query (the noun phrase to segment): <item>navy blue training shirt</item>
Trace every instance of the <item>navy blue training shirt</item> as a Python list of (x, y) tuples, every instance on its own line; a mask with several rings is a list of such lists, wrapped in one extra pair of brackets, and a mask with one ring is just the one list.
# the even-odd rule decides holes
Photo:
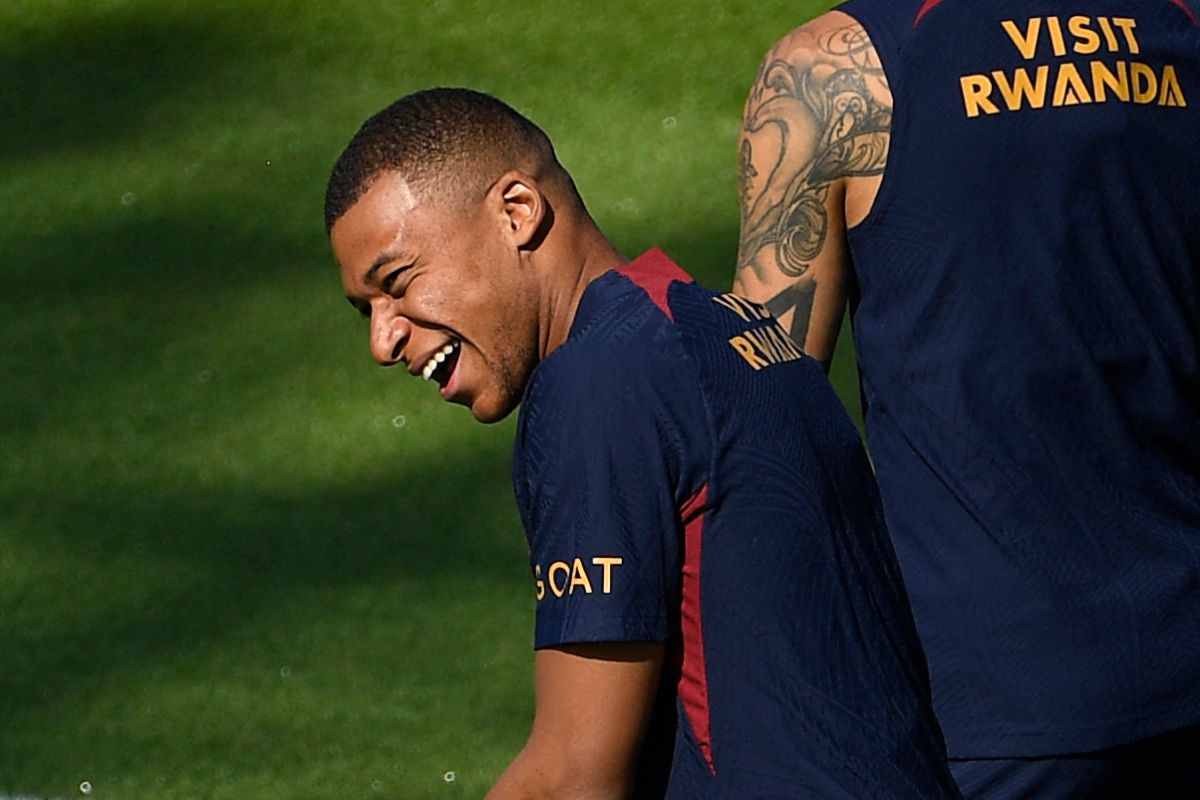
[(1200, 722), (1200, 34), (1193, 0), (851, 0), (840, 8), (861, 22), (877, 49), (895, 101), (891, 145), (882, 185), (868, 219), (848, 233), (860, 297), (853, 318), (865, 399), (868, 436), (889, 523), (930, 666), (934, 700), (952, 757), (990, 757), (1070, 753), (1113, 746)]
[(663, 642), (667, 649), (660, 697), (643, 750), (635, 796), (650, 798), (957, 798), (928, 694), (927, 673), (882, 517), (874, 481), (857, 433), (819, 369), (757, 304), (701, 288), (657, 249), (595, 280), (584, 292), (568, 340), (536, 368), (522, 404), (514, 460), (514, 484), (529, 543), (537, 597), (535, 647), (591, 642)]

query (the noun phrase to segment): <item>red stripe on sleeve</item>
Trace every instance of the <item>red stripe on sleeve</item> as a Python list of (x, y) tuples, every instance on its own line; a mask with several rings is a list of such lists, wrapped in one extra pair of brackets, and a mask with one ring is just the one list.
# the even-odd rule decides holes
[(708, 694), (701, 611), (701, 562), (704, 515), (707, 498), (707, 484), (685, 503), (680, 512), (684, 528), (685, 557), (683, 568), (681, 620), (683, 651), (682, 664), (678, 687), (678, 695), (701, 752), (712, 774), (716, 774), (712, 748)]
[(942, 2), (944, 0), (926, 0), (919, 10), (913, 23), (913, 27), (915, 29), (925, 15), (927, 13)]
[(667, 301), (667, 296), (670, 284), (676, 281), (690, 283), (694, 280), (681, 268), (677, 265), (660, 249), (654, 247), (617, 271), (632, 281), (644, 290), (655, 304), (673, 323), (673, 317)]

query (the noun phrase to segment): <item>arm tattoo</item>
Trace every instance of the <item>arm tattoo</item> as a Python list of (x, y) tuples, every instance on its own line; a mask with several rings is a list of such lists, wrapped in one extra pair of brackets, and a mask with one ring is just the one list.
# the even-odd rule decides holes
[[(862, 27), (853, 24), (822, 35), (808, 64), (768, 59), (761, 68), (750, 93), (739, 154), (739, 173), (742, 214), (738, 270), (752, 269), (760, 281), (766, 279), (772, 261), (781, 273), (796, 281), (765, 303), (777, 315), (795, 308), (791, 334), (803, 346), (816, 287), (808, 268), (822, 251), (830, 228), (825, 204), (833, 185), (845, 178), (881, 174), (886, 160), (891, 122), (891, 107), (873, 98), (867, 79), (887, 84), (875, 51)], [(754, 152), (749, 136), (765, 130), (774, 125), (778, 143), (774, 161), (763, 182), (753, 162)]]

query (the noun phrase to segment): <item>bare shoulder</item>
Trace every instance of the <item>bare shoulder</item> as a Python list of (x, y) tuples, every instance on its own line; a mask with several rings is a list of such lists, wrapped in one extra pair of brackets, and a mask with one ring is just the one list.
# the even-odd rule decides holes
[[(746, 267), (766, 241), (761, 239), (777, 221), (771, 211), (783, 197), (793, 200), (804, 194), (838, 216), (842, 227), (854, 225), (862, 215), (842, 204), (849, 182), (865, 178), (876, 185), (885, 165), (890, 137), (893, 99), (877, 53), (861, 23), (843, 12), (832, 11), (784, 35), (766, 54), (748, 95), (744, 112), (739, 169), (743, 213), (741, 265)], [(785, 273), (796, 274), (819, 252), (823, 241), (813, 241), (813, 252), (803, 252), (799, 263), (779, 263)]]
[[(873, 103), (876, 111), (891, 110), (892, 96), (878, 54), (867, 32), (857, 20), (842, 11), (831, 11), (795, 29), (776, 42), (766, 54), (747, 102), (748, 114), (765, 99), (763, 95), (787, 90), (790, 84), (802, 78), (808, 84), (855, 94), (862, 99)], [(837, 83), (831, 85), (829, 80), (837, 78)]]
[(831, 11), (812, 20), (795, 29), (776, 42), (767, 54), (765, 63), (778, 60), (803, 66), (818, 62), (841, 67), (879, 69), (878, 57), (866, 31), (856, 19), (842, 11)]

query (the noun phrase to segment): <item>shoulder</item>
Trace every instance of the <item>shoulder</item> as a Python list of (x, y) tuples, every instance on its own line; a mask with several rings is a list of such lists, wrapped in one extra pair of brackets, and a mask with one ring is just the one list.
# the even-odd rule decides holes
[[(863, 23), (844, 11), (832, 11), (782, 36), (765, 55), (745, 103), (739, 160), (744, 207), (763, 215), (763, 209), (772, 211), (780, 198), (794, 199), (795, 207), (786, 209), (793, 228), (803, 230), (799, 223), (812, 218), (812, 245), (796, 236), (797, 253), (814, 252), (810, 259), (822, 254), (825, 233), (830, 223), (834, 231), (859, 223), (872, 202), (887, 159), (891, 134), (893, 94), (878, 51)], [(753, 212), (743, 222), (743, 260), (751, 258), (766, 232), (760, 228), (775, 217), (767, 214), (759, 221)], [(777, 201), (764, 206), (762, 196)], [(813, 263), (801, 257), (804, 270)]]
[(544, 360), (538, 370), (550, 375), (585, 373), (622, 366), (631, 371), (645, 371), (645, 367), (674, 359), (680, 348), (678, 332), (667, 298), (669, 289), (676, 285), (659, 275), (649, 273), (649, 281), (642, 276), (628, 274), (624, 271), (614, 271), (597, 278), (586, 292), (568, 339)]
[(798, 27), (783, 37), (773, 46), (771, 53), (783, 60), (801, 59), (819, 54), (823, 56), (834, 55), (847, 57), (866, 48), (874, 49), (881, 46), (889, 51), (912, 35), (926, 15), (939, 5), (942, 0), (846, 0), (835, 10), (829, 11)]
[(775, 125), (819, 152), (822, 142), (838, 143), (863, 133), (887, 133), (891, 122), (892, 93), (876, 47), (863, 24), (845, 12), (834, 10), (795, 29), (776, 42), (765, 55), (747, 98), (744, 116), (744, 133), (751, 136)]
[(662, 315), (653, 308), (636, 307), (602, 321), (603, 330), (590, 330), (587, 335), (566, 342), (539, 365), (533, 374), (526, 400), (538, 403), (568, 400), (578, 406), (621, 407), (632, 393), (644, 393), (679, 383), (686, 377), (681, 368), (683, 352), (677, 336), (668, 324), (655, 318)]
[(863, 25), (854, 17), (842, 11), (831, 11), (796, 28), (775, 42), (764, 58), (765, 64), (777, 61), (795, 64), (808, 64), (818, 61), (834, 63), (840, 62), (848, 66), (853, 64), (853, 52), (865, 46), (870, 46), (870, 39)]
[(838, 9), (819, 16), (799, 26), (784, 36), (774, 45), (773, 50), (783, 57), (792, 54), (819, 48), (821, 40), (833, 33), (848, 29), (862, 29), (858, 19)]
[(525, 398), (525, 411), (532, 412), (549, 405), (561, 411), (565, 406), (574, 414), (594, 412), (609, 417), (626, 413), (637, 407), (636, 399), (648, 394), (659, 394), (686, 381), (682, 344), (672, 322), (641, 288), (615, 273), (598, 278), (603, 284), (589, 289), (587, 319), (575, 328), (567, 340), (542, 361), (533, 373)]
[(891, 107), (892, 95), (876, 45), (867, 29), (858, 19), (843, 11), (831, 11), (793, 30), (774, 43), (764, 56), (746, 105), (747, 121), (769, 109), (773, 98), (781, 96), (801, 100), (811, 113), (821, 116), (826, 99), (833, 101), (858, 96), (862, 101), (844, 109), (853, 115), (863, 111), (858, 106), (863, 104), (878, 109)]
[(603, 306), (594, 306), (587, 321), (535, 369), (522, 402), (514, 451), (514, 471), (519, 497), (564, 497), (573, 490), (563, 488), (562, 479), (586, 473), (608, 476), (605, 481), (618, 474), (645, 481), (653, 474), (663, 474), (672, 490), (691, 482), (692, 466), (701, 462), (707, 430), (699, 378), (670, 319), (635, 285), (636, 294), (618, 286), (618, 292), (605, 294)]

